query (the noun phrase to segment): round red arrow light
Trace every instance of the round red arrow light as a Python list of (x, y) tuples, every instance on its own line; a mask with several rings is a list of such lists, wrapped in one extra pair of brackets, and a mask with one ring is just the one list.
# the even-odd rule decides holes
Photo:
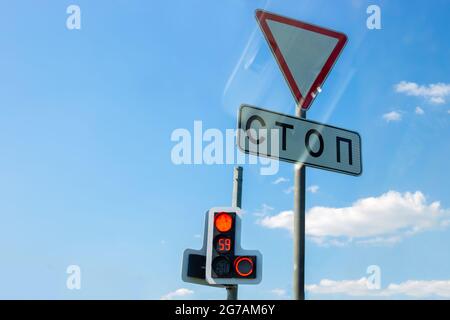
[(237, 274), (243, 277), (246, 277), (252, 274), (254, 269), (253, 260), (248, 257), (239, 257), (235, 260), (234, 264), (235, 270)]

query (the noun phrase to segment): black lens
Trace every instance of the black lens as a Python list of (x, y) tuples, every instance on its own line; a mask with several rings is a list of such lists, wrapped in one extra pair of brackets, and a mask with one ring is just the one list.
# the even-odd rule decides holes
[(230, 275), (231, 271), (231, 265), (228, 259), (224, 257), (220, 256), (214, 259), (212, 263), (212, 268), (217, 277), (226, 277)]

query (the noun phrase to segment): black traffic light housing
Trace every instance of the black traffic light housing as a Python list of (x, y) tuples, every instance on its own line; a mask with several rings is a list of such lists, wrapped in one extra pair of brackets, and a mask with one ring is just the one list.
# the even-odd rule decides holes
[(206, 255), (206, 279), (209, 284), (221, 284), (225, 285), (238, 284), (258, 284), (261, 280), (262, 255), (257, 251), (250, 251), (244, 250), (240, 247), (241, 225), (240, 209), (231, 207), (216, 207), (209, 210), (208, 223), (208, 228)]

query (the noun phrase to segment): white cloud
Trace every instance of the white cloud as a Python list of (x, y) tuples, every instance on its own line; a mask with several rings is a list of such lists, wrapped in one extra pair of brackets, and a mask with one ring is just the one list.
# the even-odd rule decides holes
[(266, 216), (272, 211), (274, 210), (274, 208), (264, 203), (263, 203), (260, 209), (259, 209), (255, 212), (252, 214), (255, 216), (261, 217)]
[(395, 121), (400, 121), (402, 117), (402, 116), (399, 112), (395, 111), (391, 111), (391, 112), (383, 114), (383, 119), (388, 122)]
[(317, 193), (319, 189), (319, 186), (317, 185), (313, 185), (311, 186), (310, 186), (307, 188), (307, 192), (308, 191), (312, 193)]
[(418, 191), (414, 193), (407, 192), (403, 194), (395, 191), (390, 191), (380, 196), (365, 198), (358, 200), (349, 207), (340, 208), (320, 207), (315, 207), (308, 211), (308, 219), (306, 227), (311, 236), (319, 237), (328, 236), (337, 237), (342, 236), (351, 238), (372, 237), (409, 233), (409, 234), (432, 228), (438, 226), (441, 219), (450, 213), (440, 208), (440, 202), (435, 202), (427, 204), (426, 199), (422, 192)]
[(445, 103), (445, 99), (441, 97), (433, 97), (429, 100), (433, 103), (436, 104), (443, 104)]
[[(307, 191), (312, 192), (310, 193), (315, 193), (319, 190), (319, 186), (315, 185), (314, 185), (307, 187)], [(294, 192), (294, 186), (291, 186), (286, 189), (282, 191), (287, 194), (292, 194), (290, 193)]]
[(409, 280), (399, 284), (390, 284), (387, 289), (383, 290), (383, 294), (388, 295), (404, 294), (404, 295), (421, 298), (425, 297), (436, 296), (450, 298), (450, 280), (433, 280), (427, 281)]
[(425, 113), (424, 110), (420, 107), (418, 105), (415, 109), (415, 113), (418, 115), (423, 115)]
[(293, 230), (293, 212), (291, 211), (283, 211), (278, 214), (274, 216), (267, 216), (262, 219), (258, 223), (264, 227), (271, 229), (278, 229), (276, 228), (286, 229), (292, 232)]
[(309, 292), (313, 294), (344, 294), (352, 296), (365, 296), (370, 294), (372, 290), (369, 289), (368, 283), (368, 279), (365, 277), (357, 280), (342, 280), (338, 281), (326, 279), (322, 279), (318, 284), (306, 285), (305, 289)]
[(402, 240), (402, 237), (397, 235), (397, 236), (377, 237), (370, 238), (366, 239), (358, 240), (357, 243), (360, 244), (364, 245), (381, 246), (383, 245), (388, 246), (394, 245)]
[(293, 192), (294, 190), (294, 186), (290, 186), (290, 187), (282, 191), (285, 192), (283, 193), (289, 194)]
[(279, 297), (286, 297), (287, 295), (287, 291), (284, 289), (276, 288), (272, 290), (271, 289), (271, 293)]
[[(354, 242), (365, 245), (391, 245), (401, 241), (403, 237), (434, 228), (445, 227), (450, 215), (450, 209), (442, 209), (439, 202), (428, 203), (423, 193), (419, 191), (412, 193), (408, 192), (404, 193), (390, 191), (378, 197), (369, 197), (358, 200), (348, 207), (337, 208), (329, 207), (313, 207), (306, 214), (306, 234), (319, 245), (344, 245)], [(267, 216), (258, 223), (264, 227), (274, 229), (279, 228), (293, 231), (293, 211), (283, 211), (273, 216)]]
[(441, 227), (444, 227), (445, 228), (450, 226), (450, 220), (445, 220), (441, 222)]
[(426, 281), (418, 280), (409, 280), (398, 284), (394, 283), (389, 284), (386, 288), (377, 290), (369, 289), (369, 280), (365, 277), (362, 278), (357, 280), (342, 280), (338, 281), (326, 279), (322, 279), (318, 284), (306, 285), (306, 290), (312, 294), (341, 294), (356, 297), (370, 296), (375, 297), (405, 296), (417, 298), (433, 297), (434, 296), (448, 298), (450, 297), (450, 280), (430, 280)]
[(446, 102), (446, 97), (450, 95), (450, 84), (442, 83), (438, 83), (426, 85), (419, 85), (413, 82), (402, 81), (394, 86), (396, 92), (405, 94), (411, 96), (418, 96), (422, 97), (426, 99), (430, 102), (436, 104), (442, 104)]
[(289, 179), (282, 177), (277, 178), (275, 181), (271, 182), (276, 185), (282, 183), (288, 182), (289, 180)]
[(180, 288), (161, 297), (161, 300), (172, 300), (178, 298), (184, 298), (193, 294), (194, 294), (194, 291), (184, 288)]

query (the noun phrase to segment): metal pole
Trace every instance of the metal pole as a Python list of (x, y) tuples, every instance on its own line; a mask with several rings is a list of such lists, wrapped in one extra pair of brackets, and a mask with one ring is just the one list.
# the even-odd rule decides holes
[[(242, 182), (243, 168), (239, 166), (234, 168), (233, 181), (232, 207), (236, 207), (241, 208), (242, 198)], [(236, 285), (228, 285), (230, 286), (226, 286), (227, 296), (227, 300), (238, 300), (238, 286)]]
[[(293, 282), (294, 300), (305, 300), (305, 201), (306, 203), (305, 194), (305, 187), (306, 169), (304, 165), (295, 165), (294, 168), (294, 233), (293, 237), (294, 257), (294, 267)], [(306, 111), (303, 110), (297, 105), (297, 116), (306, 119)]]
[(243, 168), (239, 166), (238, 166), (234, 168), (233, 183), (233, 189), (232, 206), (235, 207), (241, 208), (242, 200), (242, 184)]

